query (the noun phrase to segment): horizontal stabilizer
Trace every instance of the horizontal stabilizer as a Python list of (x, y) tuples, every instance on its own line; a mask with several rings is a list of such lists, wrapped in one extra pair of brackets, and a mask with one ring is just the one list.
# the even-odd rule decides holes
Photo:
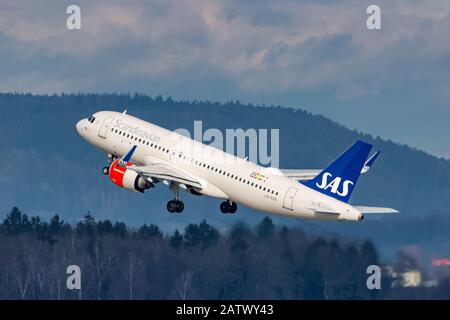
[(360, 206), (354, 206), (354, 208), (355, 208), (362, 213), (366, 214), (379, 213), (377, 214), (390, 213), (396, 213), (400, 212), (396, 210), (391, 208), (381, 207)]
[(286, 177), (299, 181), (305, 181), (310, 180), (317, 176), (322, 170), (323, 169), (280, 169), (280, 170)]

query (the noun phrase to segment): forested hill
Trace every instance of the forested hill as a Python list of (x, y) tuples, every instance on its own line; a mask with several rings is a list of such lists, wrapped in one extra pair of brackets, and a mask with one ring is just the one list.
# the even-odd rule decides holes
[[(438, 158), (412, 148), (350, 130), (328, 119), (299, 110), (277, 107), (243, 105), (239, 102), (219, 103), (200, 101), (174, 101), (170, 98), (153, 97), (137, 94), (132, 95), (112, 94), (101, 95), (94, 94), (39, 96), (27, 94), (0, 94), (0, 150), (3, 158), (0, 179), (0, 192), (3, 200), (0, 204), (0, 213), (5, 214), (14, 206), (18, 205), (27, 213), (49, 217), (58, 212), (67, 221), (76, 221), (89, 211), (98, 218), (118, 219), (133, 224), (156, 222), (164, 229), (199, 220), (204, 217), (221, 226), (241, 220), (258, 221), (262, 216), (241, 206), (236, 216), (220, 215), (218, 207), (219, 201), (202, 197), (194, 197), (183, 194), (186, 208), (182, 215), (168, 215), (164, 207), (172, 194), (162, 185), (143, 195), (114, 187), (101, 173), (101, 169), (106, 163), (106, 156), (90, 146), (77, 135), (75, 125), (77, 121), (99, 110), (128, 110), (129, 113), (170, 129), (185, 128), (192, 130), (194, 120), (203, 120), (203, 129), (216, 128), (223, 130), (227, 128), (280, 128), (280, 168), (319, 168), (327, 164), (358, 138), (373, 144), (382, 153), (370, 173), (361, 178), (351, 199), (353, 203), (394, 207), (401, 211), (399, 218), (385, 217), (386, 221), (397, 219), (422, 218), (436, 215), (447, 217), (450, 211), (446, 205), (450, 199), (450, 161)], [(282, 223), (300, 223), (295, 219), (282, 219)]]

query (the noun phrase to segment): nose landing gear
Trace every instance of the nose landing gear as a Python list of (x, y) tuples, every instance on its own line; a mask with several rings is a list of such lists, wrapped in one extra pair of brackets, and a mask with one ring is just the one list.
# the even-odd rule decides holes
[[(113, 161), (117, 159), (117, 157), (115, 155), (108, 153), (108, 163), (112, 163)], [(109, 166), (106, 166), (102, 168), (102, 172), (104, 175), (108, 175), (109, 173)]]

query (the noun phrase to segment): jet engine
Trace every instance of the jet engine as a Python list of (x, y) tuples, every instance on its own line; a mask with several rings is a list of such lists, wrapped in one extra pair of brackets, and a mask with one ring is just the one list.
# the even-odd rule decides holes
[(116, 160), (111, 163), (109, 170), (109, 177), (112, 182), (117, 185), (124, 188), (134, 191), (143, 193), (147, 189), (153, 187), (153, 183), (147, 180), (140, 176), (134, 171), (128, 168), (133, 165), (131, 162), (128, 162), (126, 166), (119, 165), (119, 160)]

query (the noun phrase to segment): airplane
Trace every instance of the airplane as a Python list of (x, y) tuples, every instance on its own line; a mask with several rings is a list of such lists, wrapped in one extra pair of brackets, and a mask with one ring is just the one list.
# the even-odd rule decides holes
[(221, 199), (220, 211), (225, 214), (234, 214), (237, 210), (237, 203), (257, 210), (285, 216), (311, 219), (341, 221), (362, 221), (365, 214), (376, 213), (395, 213), (399, 211), (389, 208), (350, 205), (348, 202), (360, 175), (368, 172), (380, 152), (378, 151), (368, 158), (372, 145), (358, 140), (328, 166), (324, 169), (293, 170), (264, 167), (143, 120), (127, 114), (125, 109), (124, 113), (109, 111), (100, 111), (76, 123), (76, 130), (82, 138), (102, 151), (108, 154), (108, 165), (101, 170), (115, 184), (123, 188), (142, 193), (160, 183), (167, 185), (173, 194), (173, 199), (167, 202), (167, 210), (171, 213), (181, 213), (184, 209), (184, 204), (180, 199), (180, 189), (197, 196), (205, 195)]

